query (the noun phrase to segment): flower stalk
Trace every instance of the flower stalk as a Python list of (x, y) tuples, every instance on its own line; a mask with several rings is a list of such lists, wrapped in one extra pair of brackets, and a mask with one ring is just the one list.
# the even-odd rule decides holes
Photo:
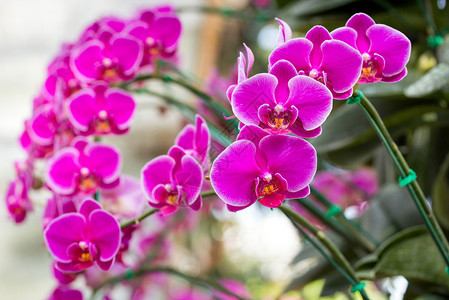
[[(368, 119), (371, 123), (393, 161), (396, 168), (401, 177), (402, 178), (406, 178), (412, 171), (406, 161), (395, 142), (393, 140), (377, 111), (368, 98), (363, 95), (359, 91), (355, 90), (352, 97), (360, 97), (359, 105)], [(425, 222), (426, 225), (431, 235), (443, 257), (448, 267), (449, 265), (449, 244), (441, 228), (426, 201), (425, 196), (417, 180), (414, 180), (406, 185), (408, 190)]]
[(146, 218), (150, 216), (159, 211), (158, 209), (152, 209), (135, 218), (124, 223), (120, 225), (120, 227), (122, 230), (127, 227), (137, 224)]

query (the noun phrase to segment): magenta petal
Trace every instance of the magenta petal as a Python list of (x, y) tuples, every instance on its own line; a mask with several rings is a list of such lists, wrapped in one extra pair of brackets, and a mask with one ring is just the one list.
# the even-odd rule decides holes
[(68, 116), (70, 121), (74, 127), (81, 131), (87, 131), (89, 127), (92, 122), (97, 116), (97, 107), (96, 103), (95, 94), (92, 89), (84, 89), (71, 96), (67, 101), (67, 108)]
[(316, 171), (317, 163), (316, 151), (311, 144), (304, 140), (293, 136), (275, 135), (265, 137), (261, 140), (260, 145), (261, 150), (266, 154), (268, 162), (268, 169), (270, 173), (278, 173), (288, 182), (288, 191), (293, 192), (305, 188), (311, 181)]
[(47, 105), (38, 110), (33, 118), (30, 123), (30, 131), (29, 131), (31, 139), (38, 144), (43, 146), (47, 146), (52, 144), (55, 136), (58, 124), (55, 123), (54, 116), (51, 106)]
[(187, 124), (181, 131), (177, 136), (174, 144), (184, 149), (193, 149), (194, 147), (194, 143), (193, 145), (195, 133), (195, 127), (191, 124)]
[(357, 32), (352, 28), (348, 27), (341, 27), (334, 30), (330, 33), (333, 39), (339, 40), (345, 43), (355, 49), (357, 49), (356, 40), (357, 36)]
[(323, 85), (310, 77), (304, 76), (297, 76), (289, 81), (290, 95), (287, 104), (294, 106), (298, 109), (298, 116), (305, 130), (311, 130), (317, 128), (326, 120), (332, 109), (332, 93)]
[(84, 232), (85, 218), (81, 215), (77, 213), (68, 213), (58, 217), (49, 223), (44, 232), (45, 241), (48, 249), (55, 259), (64, 263), (69, 263), (71, 260), (67, 252), (68, 247), (74, 243), (77, 243), (84, 239)]
[(279, 23), (279, 31), (277, 39), (277, 45), (279, 46), (290, 40), (292, 37), (292, 31), (288, 24), (282, 20), (277, 18), (274, 19)]
[(48, 162), (46, 173), (46, 182), (51, 189), (56, 193), (63, 194), (70, 194), (74, 192), (76, 188), (76, 175), (78, 174), (79, 170), (78, 160), (79, 154), (75, 149), (71, 148), (65, 148), (56, 153)]
[(201, 116), (197, 114), (196, 117), (196, 127), (195, 144), (197, 153), (204, 159), (205, 157), (209, 155), (210, 145), (210, 133), (206, 122)]
[(269, 72), (270, 74), (275, 76), (278, 81), (275, 91), (275, 99), (276, 103), (285, 103), (288, 98), (290, 92), (289, 91), (288, 83), (290, 79), (296, 76), (297, 72), (294, 66), (289, 62), (285, 60), (280, 60), (274, 64), (271, 68)]
[(277, 85), (277, 80), (275, 76), (263, 73), (264, 74), (258, 74), (248, 79), (237, 85), (232, 95), (232, 107), (234, 113), (239, 120), (247, 125), (259, 125), (258, 109), (262, 105), (267, 103), (275, 107), (274, 93)]
[(102, 57), (101, 53), (104, 47), (103, 43), (97, 40), (92, 40), (87, 42), (73, 52), (70, 61), (70, 65), (72, 70), (78, 79), (85, 81), (91, 81), (96, 79), (98, 74), (97, 68), (99, 61), (101, 64)]
[(94, 210), (90, 215), (89, 219), (90, 237), (90, 241), (94, 243), (98, 247), (100, 254), (100, 260), (105, 261), (112, 260), (110, 259), (114, 258), (118, 251), (120, 246), (120, 226), (116, 219), (110, 214), (102, 210)]
[(411, 43), (407, 37), (402, 33), (386, 25), (381, 24), (377, 24), (370, 27), (366, 33), (371, 42), (370, 52), (375, 53), (383, 57), (385, 61), (385, 67), (382, 74), (387, 77), (395, 75), (401, 72), (405, 67), (410, 57), (411, 47)]
[(121, 168), (121, 158), (119, 150), (114, 147), (109, 145), (97, 144), (90, 144), (86, 150), (89, 157), (89, 169), (94, 173), (101, 176), (103, 182), (107, 184), (112, 182), (116, 180), (120, 174)]
[(246, 53), (246, 59), (247, 57), (246, 66), (246, 77), (248, 77), (251, 69), (253, 65), (254, 61), (254, 55), (251, 49), (244, 43), (244, 45), (243, 43)]
[(358, 51), (341, 41), (335, 40), (327, 41), (322, 44), (323, 60), (319, 70), (326, 72), (328, 84), (335, 92), (340, 93), (344, 92), (353, 87), (357, 81), (359, 79), (363, 62), (362, 57)]
[(167, 201), (169, 195), (167, 190), (165, 186), (165, 184), (159, 184), (152, 190), (151, 195), (151, 197), (149, 197), (149, 204), (153, 206), (153, 204), (155, 208), (160, 208), (166, 205), (166, 201)]
[(118, 129), (123, 130), (129, 128), (131, 121), (136, 109), (136, 104), (134, 100), (130, 94), (120, 89), (114, 88), (107, 91), (105, 97), (105, 109), (112, 119), (113, 118)]
[(160, 40), (163, 46), (167, 48), (174, 46), (178, 42), (181, 32), (181, 24), (180, 20), (176, 17), (161, 17), (156, 19), (153, 25), (152, 32), (155, 38)]
[(155, 158), (146, 164), (143, 168), (141, 172), (141, 184), (145, 193), (148, 198), (152, 198), (152, 192), (155, 187), (160, 184), (167, 184), (172, 182), (172, 171), (175, 165), (175, 160), (171, 157), (167, 155), (163, 155)]
[(303, 198), (309, 195), (310, 193), (310, 187), (308, 186), (298, 191), (294, 192), (288, 192), (288, 191), (284, 193), (286, 197), (286, 199), (294, 199)]
[(381, 81), (386, 82), (396, 82), (404, 78), (407, 74), (407, 68), (404, 68), (401, 72), (395, 75), (389, 77), (383, 76)]
[(197, 211), (201, 209), (202, 205), (202, 198), (200, 194), (195, 201), (190, 205), (188, 206), (195, 211)]
[(86, 199), (81, 205), (79, 209), (79, 213), (82, 214), (88, 221), (90, 213), (94, 211), (95, 210), (101, 210), (102, 208), (98, 202), (88, 199)]
[(96, 265), (97, 263), (98, 267), (104, 271), (108, 271), (111, 267), (114, 262), (114, 257), (113, 259), (106, 261), (96, 260)]
[(318, 136), (321, 134), (322, 130), (321, 126), (318, 127), (314, 129), (308, 131), (303, 128), (299, 119), (290, 127), (291, 132), (298, 136), (298, 137), (307, 138), (313, 138)]
[(120, 37), (113, 40), (111, 44), (111, 50), (114, 55), (118, 59), (118, 63), (122, 68), (125, 75), (129, 75), (135, 73), (141, 62), (143, 54), (142, 44), (138, 40), (133, 38), (128, 38)]
[(274, 194), (270, 194), (263, 197), (259, 200), (259, 203), (267, 207), (273, 208), (278, 207), (281, 205), (285, 198), (285, 195), (281, 193), (272, 193)]
[(256, 147), (251, 141), (241, 140), (233, 143), (219, 155), (212, 165), (211, 174), (211, 183), (218, 196), (226, 203), (235, 206), (244, 206), (256, 200), (257, 198), (253, 189), (253, 185), (256, 179), (261, 173), (255, 159), (256, 153)]
[(256, 162), (259, 167), (265, 168), (267, 164), (267, 161), (265, 155), (260, 151), (259, 146), (260, 140), (264, 137), (268, 135), (269, 135), (269, 133), (257, 126), (251, 125), (247, 125), (242, 128), (237, 138), (237, 140), (248, 140), (252, 142), (256, 147)]
[(294, 65), (297, 71), (309, 71), (311, 68), (309, 59), (310, 53), (313, 47), (312, 42), (305, 38), (297, 38), (293, 39), (278, 47), (270, 54), (269, 59), (269, 64), (270, 68), (278, 61), (283, 59), (288, 61)]
[(316, 68), (320, 66), (322, 59), (323, 54), (322, 52), (321, 45), (327, 40), (331, 40), (332, 38), (327, 29), (322, 26), (318, 25), (317, 25), (310, 29), (306, 34), (305, 38), (311, 41), (313, 45), (313, 47), (310, 53), (310, 63), (312, 67)]
[(346, 24), (346, 26), (354, 29), (357, 33), (357, 41), (356, 39), (357, 48), (361, 54), (369, 51), (370, 47), (370, 41), (366, 34), (368, 28), (374, 25), (375, 23), (373, 19), (367, 15), (363, 13), (359, 13), (354, 15), (350, 18)]
[(177, 184), (181, 186), (187, 197), (186, 202), (188, 205), (192, 205), (198, 197), (200, 193), (203, 179), (203, 173), (201, 167), (197, 161), (192, 157), (187, 155), (181, 158), (181, 167), (179, 171), (173, 174), (174, 180)]
[(251, 202), (246, 205), (242, 206), (236, 206), (228, 204), (226, 205), (228, 210), (232, 212), (234, 212), (239, 211), (248, 207), (252, 205), (257, 201), (257, 197), (253, 197), (255, 198), (251, 200)]

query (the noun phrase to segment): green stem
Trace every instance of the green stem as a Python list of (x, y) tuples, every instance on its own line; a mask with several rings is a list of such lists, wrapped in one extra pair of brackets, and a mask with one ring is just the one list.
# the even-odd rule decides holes
[(184, 7), (178, 7), (176, 11), (180, 13), (191, 11), (205, 13), (217, 14), (221, 15), (225, 17), (231, 17), (243, 20), (248, 20), (252, 19), (257, 21), (264, 22), (272, 17), (264, 13), (251, 13), (244, 11), (234, 10), (222, 8), (213, 7), (197, 6), (186, 6)]
[(348, 232), (346, 228), (342, 227), (340, 223), (336, 222), (330, 217), (326, 216), (326, 214), (321, 211), (306, 198), (297, 199), (298, 204), (299, 203), (307, 210), (325, 224), (349, 242), (354, 245), (361, 246), (365, 250), (369, 252), (374, 252), (376, 249), (376, 245), (373, 244), (357, 231), (352, 231)]
[[(368, 99), (363, 95), (359, 104), (365, 114), (371, 123), (393, 161), (401, 177), (404, 178), (410, 174), (410, 168), (407, 163), (402, 154), (393, 140), (382, 120), (375, 108)], [(413, 180), (410, 184), (407, 184), (407, 188), (413, 199), (419, 211), (422, 216), (429, 231), (444, 259), (448, 267), (449, 265), (449, 245), (443, 232), (426, 201), (425, 196), (417, 180)], [(359, 92), (355, 90), (353, 96), (359, 96)]]
[[(350, 264), (338, 248), (334, 244), (326, 235), (323, 231), (319, 230), (312, 225), (309, 221), (293, 210), (287, 206), (281, 205), (279, 208), (284, 214), (296, 223), (305, 228), (309, 232), (332, 254), (333, 258), (338, 265), (349, 276), (348, 279), (353, 286), (359, 285), (360, 281), (354, 270)], [(364, 300), (370, 300), (362, 288), (360, 292)], [(316, 244), (313, 245), (318, 248), (316, 249), (320, 250), (320, 247)]]
[(150, 216), (159, 211), (158, 209), (152, 209), (135, 218), (124, 223), (120, 225), (120, 228), (123, 229), (129, 226), (131, 226), (137, 224), (146, 218)]
[[(353, 221), (347, 219), (343, 213), (339, 213), (334, 216), (337, 220), (337, 221), (350, 231), (350, 233), (357, 237), (359, 240), (363, 240), (362, 243), (370, 249), (375, 249), (369, 251), (373, 252), (380, 244), (370, 233), (363, 229), (360, 225)], [(334, 204), (327, 199), (324, 195), (310, 185), (311, 194), (323, 205), (329, 210)]]
[(202, 198), (203, 197), (216, 196), (216, 192), (213, 190), (207, 190), (209, 191), (205, 191), (201, 193)]
[(91, 299), (94, 299), (95, 294), (104, 287), (109, 285), (113, 285), (126, 280), (137, 277), (154, 273), (158, 273), (160, 272), (169, 274), (186, 280), (190, 283), (199, 286), (208, 288), (212, 288), (217, 291), (219, 291), (240, 300), (244, 300), (246, 299), (230, 291), (224, 287), (220, 284), (214, 281), (193, 276), (183, 273), (170, 267), (146, 267), (138, 269), (137, 271), (129, 270), (123, 274), (106, 280), (94, 289), (92, 294)]

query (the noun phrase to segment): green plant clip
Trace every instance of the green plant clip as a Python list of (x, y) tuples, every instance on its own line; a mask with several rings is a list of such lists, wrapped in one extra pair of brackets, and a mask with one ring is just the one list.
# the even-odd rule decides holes
[(357, 96), (353, 96), (347, 99), (347, 100), (346, 104), (349, 105), (357, 103), (360, 103), (363, 96), (363, 93), (360, 91), (359, 91)]
[(165, 82), (169, 82), (172, 81), (172, 77), (169, 75), (165, 75), (163, 79)]
[(231, 15), (232, 11), (229, 9), (221, 9), (221, 14), (225, 16), (227, 16)]
[(434, 36), (428, 36), (427, 41), (429, 45), (433, 48), (435, 48), (442, 44), (444, 40), (442, 36), (441, 35), (438, 35)]
[(399, 184), (402, 188), (403, 187), (413, 182), (413, 181), (417, 179), (417, 176), (415, 172), (411, 169), (408, 171), (410, 172), (408, 176), (404, 177), (399, 177)]
[(449, 276), (449, 268), (448, 265), (445, 269), (446, 272)]
[(331, 218), (336, 215), (341, 213), (342, 211), (340, 207), (336, 205), (331, 205), (328, 210), (326, 214), (326, 218)]
[(353, 286), (351, 290), (352, 293), (361, 292), (362, 292), (365, 287), (366, 284), (364, 282), (360, 282), (362, 283), (359, 283)]
[(133, 270), (129, 269), (130, 270), (126, 270), (125, 274), (124, 274), (126, 279), (131, 279), (134, 275), (134, 274)]

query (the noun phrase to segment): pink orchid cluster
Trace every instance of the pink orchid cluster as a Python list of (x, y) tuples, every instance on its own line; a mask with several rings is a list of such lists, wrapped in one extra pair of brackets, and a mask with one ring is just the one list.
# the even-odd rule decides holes
[[(52, 191), (60, 195), (73, 195), (78, 193), (91, 194), (99, 187), (106, 188), (119, 183), (120, 157), (116, 149), (93, 145), (82, 150), (76, 140), (79, 135), (88, 138), (112, 134), (124, 134), (129, 130), (136, 108), (136, 103), (131, 94), (119, 87), (121, 83), (128, 82), (137, 76), (153, 71), (157, 59), (176, 61), (178, 44), (181, 32), (181, 24), (172, 6), (162, 6), (138, 11), (136, 15), (128, 19), (113, 17), (105, 17), (88, 26), (75, 42), (63, 45), (60, 51), (47, 68), (47, 76), (38, 96), (34, 99), (32, 115), (25, 123), (25, 128), (19, 142), (28, 155), (24, 162), (16, 163), (17, 177), (10, 184), (7, 197), (7, 206), (11, 216), (17, 223), (23, 221), (27, 211), (33, 209), (28, 195), (31, 188), (40, 184), (33, 177), (35, 161), (46, 160), (54, 169), (48, 170), (46, 184)], [(113, 160), (109, 162), (103, 151), (113, 156)]]
[(230, 86), (227, 93), (233, 112), (240, 122), (241, 131), (236, 142), (232, 143), (214, 162), (211, 172), (211, 183), (217, 194), (228, 206), (229, 210), (236, 211), (248, 207), (257, 201), (266, 207), (279, 207), (285, 199), (299, 198), (309, 195), (309, 185), (315, 175), (317, 157), (313, 146), (301, 138), (312, 138), (321, 134), (321, 126), (331, 112), (333, 99), (345, 99), (351, 96), (355, 85), (378, 81), (393, 82), (401, 79), (407, 74), (406, 65), (410, 56), (411, 43), (405, 35), (387, 25), (377, 24), (366, 14), (360, 13), (350, 17), (345, 27), (330, 32), (322, 26), (315, 26), (302, 38), (292, 38), (292, 31), (286, 22), (277, 19), (280, 25), (278, 37), (278, 45), (269, 56), (268, 72), (248, 77), (254, 61), (253, 52), (245, 45), (246, 55), (241, 52), (238, 61), (238, 82)]

